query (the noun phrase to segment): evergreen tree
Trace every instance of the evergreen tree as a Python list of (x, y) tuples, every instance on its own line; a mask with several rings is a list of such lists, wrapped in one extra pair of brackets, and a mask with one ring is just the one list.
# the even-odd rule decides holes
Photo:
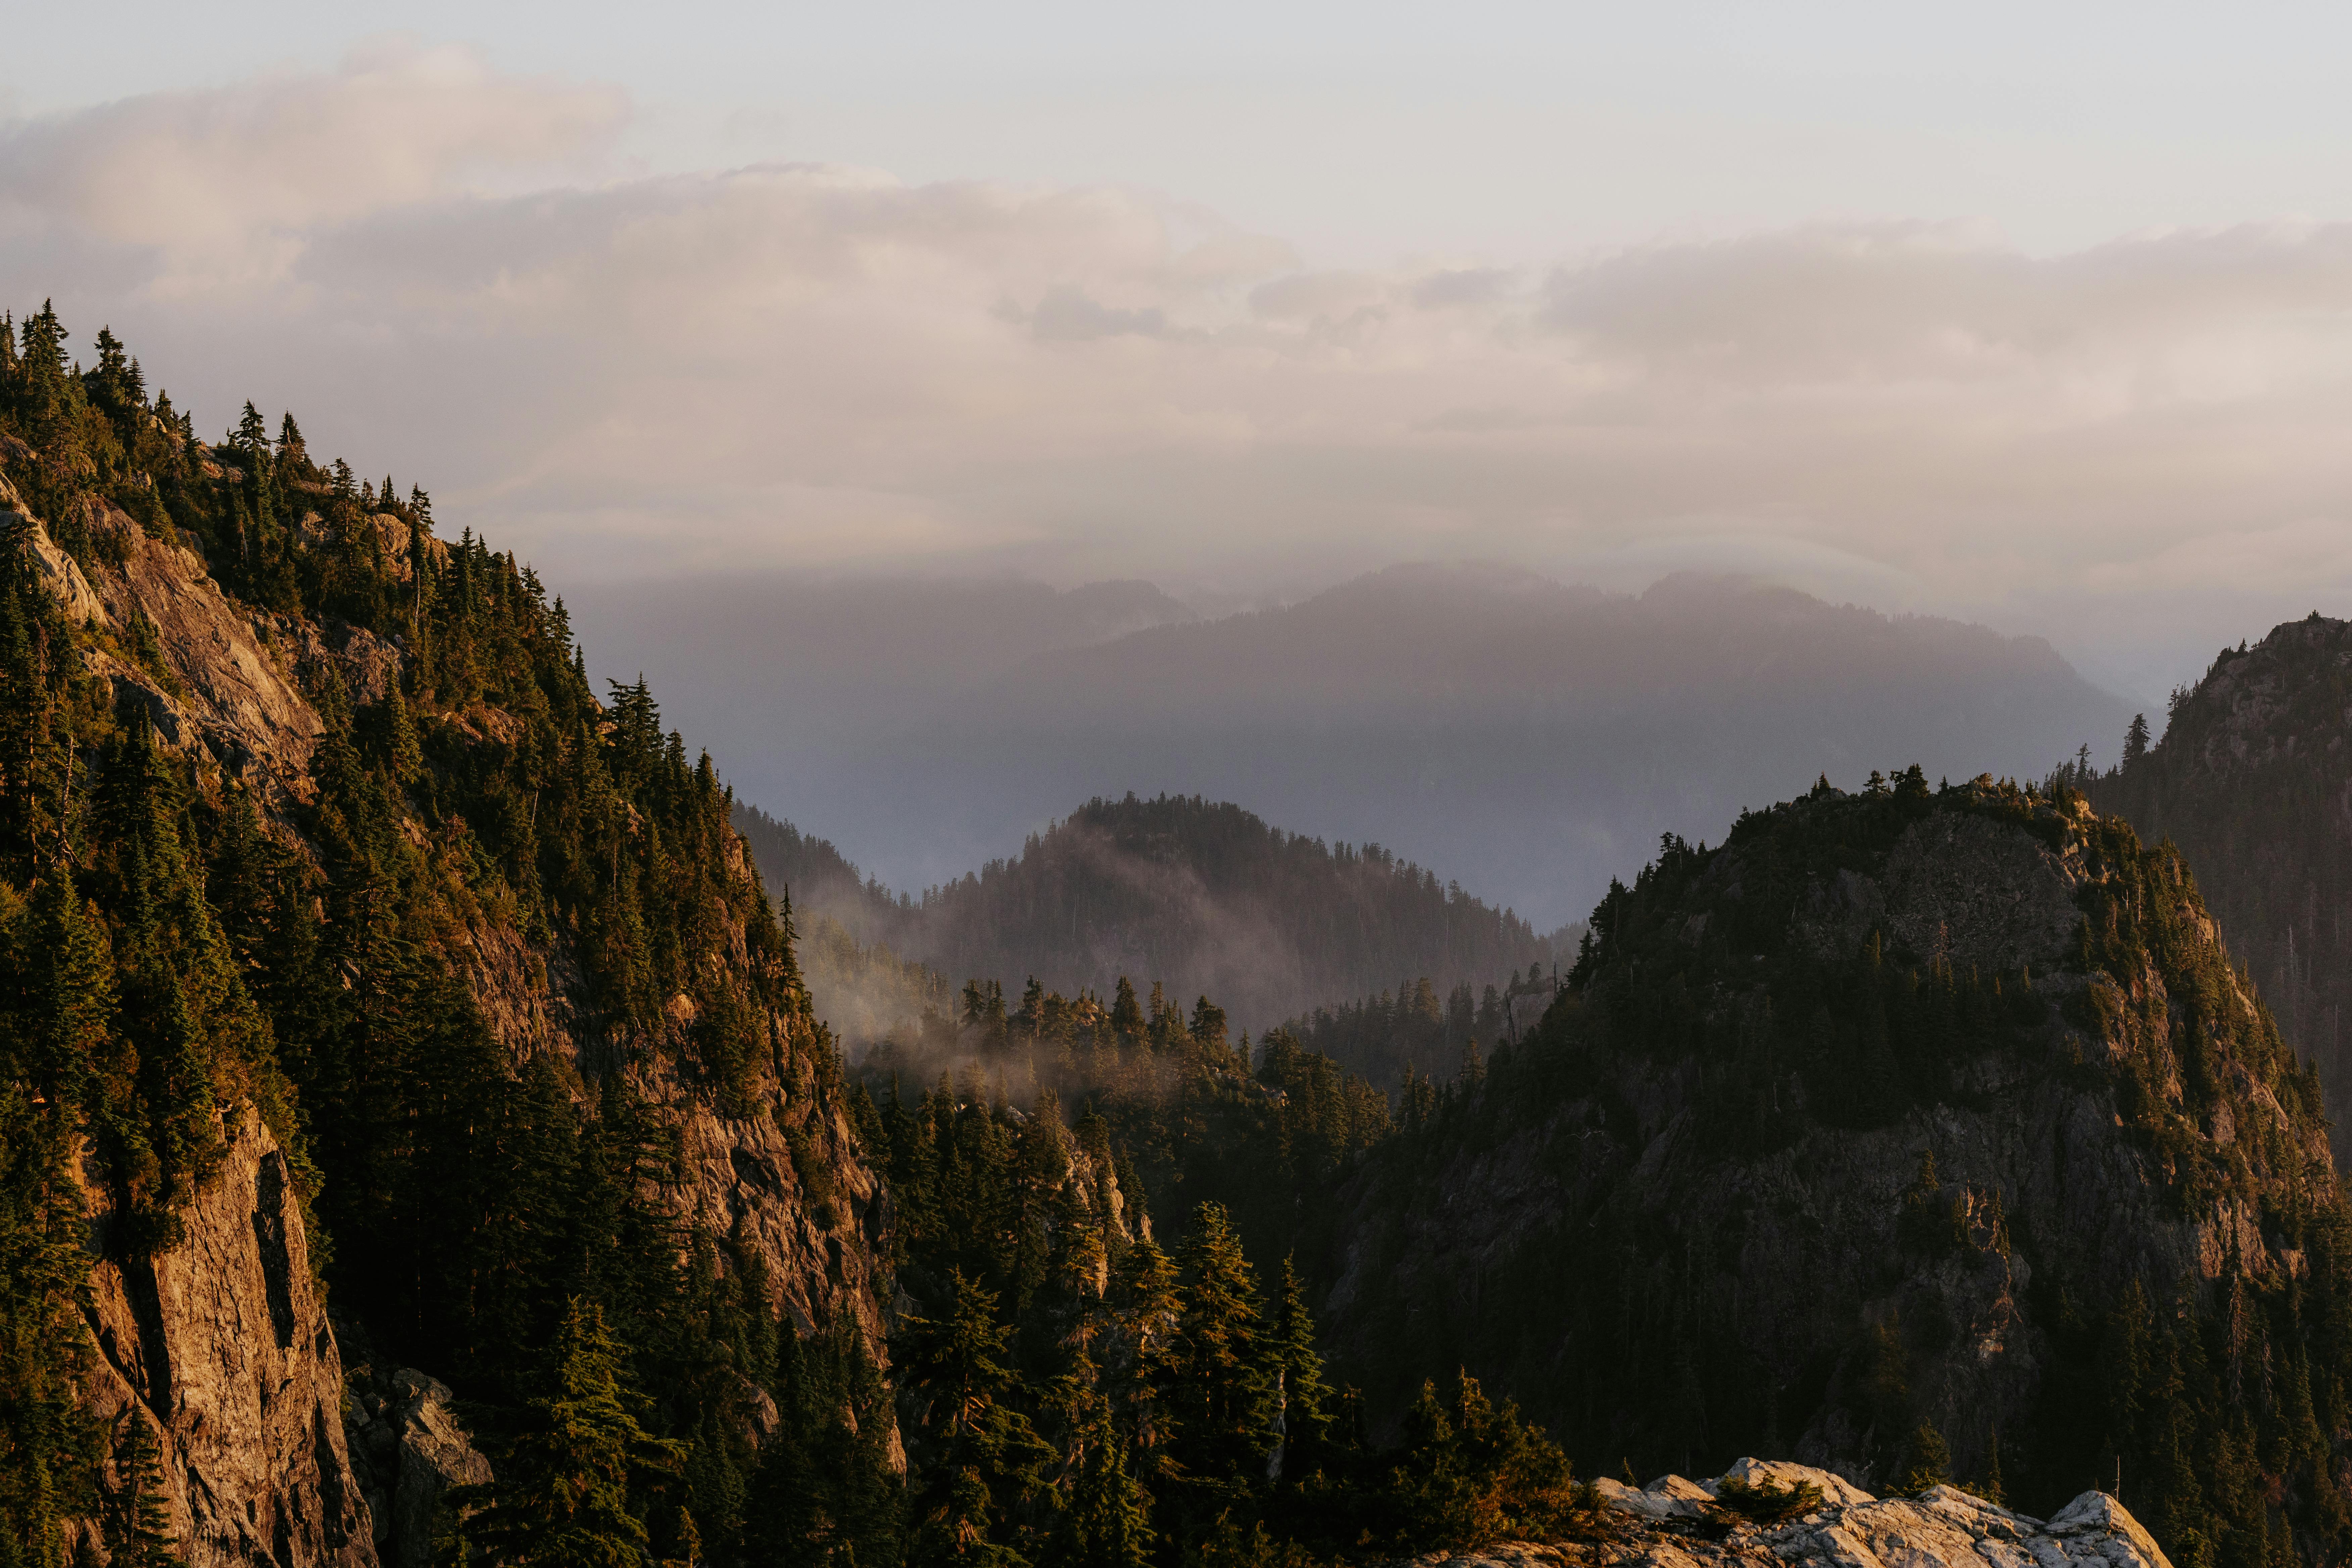
[(1909, 1447), (1907, 1463), (1896, 1490), (1912, 1495), (1921, 1494), (1936, 1486), (1950, 1484), (1951, 1463), (1948, 1445), (1939, 1431), (1930, 1423), (1923, 1421), (1913, 1436)]
[(1322, 1359), (1315, 1348), (1315, 1327), (1293, 1255), (1285, 1255), (1267, 1347), (1276, 1371), (1284, 1448), (1311, 1447), (1328, 1439), (1333, 1392), (1324, 1378)]
[(914, 1499), (914, 1561), (1014, 1565), (1028, 1560), (1009, 1537), (1024, 1533), (1006, 1518), (1040, 1489), (1055, 1455), (1036, 1436), (1027, 1417), (1012, 1403), (1020, 1377), (1004, 1354), (1012, 1331), (994, 1321), (998, 1297), (959, 1271), (950, 1276), (951, 1299), (944, 1319), (908, 1319), (892, 1342), (916, 1409), (915, 1425), (927, 1447), (926, 1480)]
[(179, 1562), (171, 1531), (159, 1450), (143, 1412), (135, 1406), (126, 1409), (116, 1426), (114, 1447), (115, 1483), (109, 1497), (103, 1532), (110, 1568), (171, 1568)]
[(451, 1492), (452, 1504), (468, 1511), (459, 1529), (469, 1550), (480, 1550), (492, 1562), (567, 1568), (640, 1568), (650, 1540), (632, 1492), (682, 1468), (684, 1445), (648, 1435), (639, 1421), (644, 1405), (623, 1375), (621, 1352), (597, 1304), (574, 1299), (565, 1315), (541, 1391), (523, 1404), (515, 1432), (499, 1445), (492, 1482)]
[(1274, 1443), (1275, 1395), (1270, 1383), (1268, 1349), (1256, 1280), (1223, 1206), (1212, 1203), (1197, 1206), (1180, 1251), (1183, 1286), (1176, 1325), (1168, 1397), (1177, 1424), (1176, 1453), (1188, 1489), (1215, 1500), (1218, 1509), (1264, 1479)]

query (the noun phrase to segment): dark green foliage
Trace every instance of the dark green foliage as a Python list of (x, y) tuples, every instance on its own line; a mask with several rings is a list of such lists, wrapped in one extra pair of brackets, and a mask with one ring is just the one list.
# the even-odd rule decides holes
[(1952, 1479), (1949, 1447), (1944, 1437), (1931, 1423), (1922, 1422), (1911, 1437), (1906, 1467), (1896, 1485), (1899, 1491), (1914, 1495), (1921, 1494), (1937, 1486), (1949, 1484)]
[[(361, 692), (332, 660), (296, 670), (326, 726), (294, 801), (163, 747), (135, 690), (117, 701), (84, 668), (93, 647), (175, 689), (171, 656), (142, 613), (118, 633), (67, 625), (30, 574), (27, 521), (8, 512), (0, 557), (0, 1531), (42, 1565), (58, 1562), (66, 1521), (100, 1517), (110, 1492), (103, 1434), (75, 1412), (84, 1228), (68, 1156), (86, 1138), (112, 1203), (102, 1245), (125, 1258), (173, 1244), (183, 1203), (218, 1159), (223, 1113), (253, 1102), (287, 1152), (323, 1283), (387, 1352), (450, 1378), (490, 1436), (523, 1447), (553, 1418), (542, 1350), (567, 1333), (578, 1373), (643, 1392), (625, 1411), (667, 1462), (607, 1477), (595, 1531), (672, 1553), (689, 1529), (711, 1563), (737, 1563), (761, 1530), (835, 1537), (883, 1563), (898, 1520), (882, 1450), (889, 1400), (855, 1334), (824, 1324), (805, 1342), (782, 1321), (755, 1251), (679, 1225), (663, 1195), (677, 1167), (677, 1116), (638, 1091), (667, 1074), (724, 1111), (745, 1113), (754, 1085), (793, 1122), (824, 1123), (841, 1088), (836, 1058), (809, 1015), (790, 939), (730, 831), (728, 792), (667, 733), (642, 681), (595, 700), (563, 615), (527, 568), (472, 537), (439, 542), (421, 488), (404, 501), (312, 459), (290, 415), (275, 440), (254, 407), (219, 447), (201, 445), (109, 334), (84, 377), (67, 374), (63, 327), (46, 309), (0, 347), (0, 465), (28, 507), (91, 574), (127, 558), (140, 529), (196, 548), (223, 588), (249, 605), (399, 639), (400, 681)], [(499, 963), (509, 988), (563, 994), (584, 1047), (579, 1062), (508, 1051), (475, 1001), (480, 964)], [(741, 1412), (772, 1395), (790, 1415), (769, 1447), (811, 1466), (780, 1509)], [(831, 1167), (811, 1153), (804, 1187)]]
[(1767, 1526), (1803, 1516), (1821, 1507), (1823, 1500), (1820, 1488), (1810, 1480), (1791, 1487), (1778, 1485), (1768, 1479), (1753, 1485), (1736, 1477), (1725, 1479), (1717, 1489), (1715, 1505)]
[(158, 1447), (145, 1412), (136, 1406), (126, 1410), (117, 1423), (113, 1436), (113, 1484), (106, 1490), (102, 1530), (110, 1568), (170, 1568), (180, 1561), (170, 1528)]
[(1444, 1079), (1465, 1070), (1475, 1075), (1483, 1058), (1480, 1042), (1495, 1045), (1511, 1035), (1510, 1006), (1515, 998), (1532, 997), (1540, 1008), (1557, 994), (1556, 967), (1532, 963), (1525, 974), (1510, 973), (1500, 986), (1488, 983), (1475, 997), (1468, 981), (1456, 985), (1442, 1001), (1428, 977), (1353, 1002), (1320, 1007), (1287, 1026), (1307, 1047), (1331, 1058), (1343, 1068), (1384, 1089), (1398, 1087), (1417, 1077)]
[[(1257, 1030), (1321, 998), (1366, 995), (1399, 974), (1430, 973), (1444, 988), (1553, 960), (1554, 943), (1507, 910), (1496, 910), (1376, 845), (1331, 844), (1278, 830), (1236, 805), (1189, 796), (1092, 800), (1010, 858), (926, 892), (919, 903), (893, 897), (860, 876), (831, 846), (768, 817), (744, 815), (748, 837), (771, 878), (792, 882), (796, 907), (829, 914), (862, 942), (880, 942), (950, 975), (1036, 975), (1048, 988), (1108, 992), (1115, 976), (1101, 968), (1101, 952), (1144, 943), (1146, 966), (1188, 996), (1208, 994), (1241, 1025)], [(1380, 1064), (1346, 1062), (1369, 1073)]]
[[(2307, 1150), (2319, 1127), (2317, 1091), (2220, 946), (2179, 856), (2063, 800), (1984, 780), (1940, 792), (1907, 773), (1855, 796), (1828, 792), (1747, 817), (1718, 850), (1668, 838), (1655, 862), (1601, 902), (1567, 996), (1532, 1039), (1494, 1054), (1479, 1092), (1440, 1092), (1358, 1175), (1366, 1275), (1393, 1283), (1352, 1313), (1335, 1369), (1363, 1381), (1375, 1413), (1412, 1409), (1413, 1381), (1458, 1361), (1539, 1410), (1580, 1458), (1704, 1475), (1744, 1453), (1773, 1453), (1833, 1417), (1853, 1446), (1840, 1456), (1895, 1482), (1975, 1476), (2003, 1485), (2027, 1511), (2045, 1512), (2122, 1471), (2125, 1500), (2179, 1556), (2262, 1562), (2288, 1531), (2307, 1544), (2352, 1539), (2336, 1467), (2347, 1415), (2338, 1367), (2352, 1318), (2344, 1207)], [(1968, 837), (1972, 823), (2015, 830), (2081, 868), (2075, 941), (2047, 973), (1966, 968), (1872, 931), (1849, 951), (1822, 951), (1802, 919), (1843, 869), (1871, 875), (1915, 823)], [(2019, 1169), (1958, 1171), (1933, 1140), (1938, 1106), (1976, 1115), (2037, 1104), (2105, 1126), (2138, 1170), (2121, 1190), (2169, 1221), (2240, 1205), (2307, 1273), (2227, 1261), (2210, 1284), (2137, 1275), (2053, 1222), (2044, 1174), (2039, 1235), (2019, 1230)], [(1464, 1167), (1537, 1131), (1561, 1207), (1472, 1273), (1414, 1275), (1402, 1246)], [(2015, 1253), (2032, 1268), (2018, 1310), (2048, 1342), (2021, 1396), (1979, 1404), (1940, 1372), (1959, 1333), (1937, 1281), (2005, 1277)], [(1836, 1233), (1867, 1255), (1858, 1270), (1836, 1265), (1818, 1215), (1845, 1151), (1907, 1146), (1913, 1172), (1878, 1215), (1848, 1210)], [(1759, 1333), (1760, 1300), (1824, 1324), (1812, 1340)], [(1631, 1176), (1669, 1123), (1679, 1131), (1668, 1172)], [(1777, 1257), (1812, 1299), (1769, 1298)]]
[(2282, 1035), (2329, 1086), (2338, 1164), (2352, 1153), (2352, 1102), (2341, 1098), (2352, 1076), (2352, 927), (2343, 916), (2352, 887), (2352, 828), (2338, 807), (2352, 683), (2352, 624), (2316, 616), (2280, 625), (2253, 647), (2224, 649), (2194, 687), (2175, 691), (2160, 741), (2151, 746), (2146, 721), (2135, 719), (2118, 771), (2099, 774), (2084, 763), (2063, 771), (2100, 810), (2127, 819), (2146, 841), (2168, 840), (2196, 869), (2200, 894), (2272, 1009)]
[(637, 1499), (646, 1479), (672, 1477), (682, 1468), (686, 1445), (655, 1437), (640, 1425), (646, 1402), (624, 1380), (619, 1352), (596, 1305), (574, 1300), (567, 1310), (551, 1352), (550, 1365), (495, 1446), (493, 1482), (453, 1491), (449, 1501), (461, 1514), (460, 1536), (469, 1549), (483, 1552), (489, 1561), (576, 1565), (582, 1568), (638, 1568), (650, 1540)]

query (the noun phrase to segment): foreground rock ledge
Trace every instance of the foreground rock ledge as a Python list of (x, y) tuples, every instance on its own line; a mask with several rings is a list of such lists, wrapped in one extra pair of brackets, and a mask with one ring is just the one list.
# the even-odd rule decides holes
[[(1412, 1568), (1689, 1568), (1738, 1564), (1755, 1568), (2172, 1568), (2155, 1541), (2117, 1500), (2101, 1491), (2085, 1491), (2047, 1521), (2014, 1512), (1948, 1486), (1937, 1486), (1916, 1499), (1878, 1500), (1828, 1471), (1748, 1458), (1711, 1482), (1668, 1476), (1639, 1489), (1610, 1479), (1598, 1482), (1617, 1526), (1606, 1539), (1555, 1546), (1503, 1542), (1471, 1551), (1412, 1558)], [(1726, 1479), (1785, 1488), (1810, 1481), (1824, 1499), (1816, 1510), (1783, 1523), (1760, 1527), (1711, 1503), (1718, 1488)]]

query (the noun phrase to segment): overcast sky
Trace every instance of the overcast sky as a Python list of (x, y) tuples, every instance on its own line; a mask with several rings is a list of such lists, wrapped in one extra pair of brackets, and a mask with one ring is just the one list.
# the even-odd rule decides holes
[(2352, 12), (2314, 6), (1439, 5), (79, 5), (12, 16), (0, 65), (0, 299), (20, 310), (53, 294), (82, 347), (108, 321), (212, 434), (246, 397), (300, 415), (312, 446), (434, 489), (444, 516), (519, 546), (556, 584), (738, 565), (1146, 576), (1207, 599), (1301, 590), (1401, 558), (1491, 558), (1625, 587), (1687, 564), (1767, 572), (1842, 599), (1958, 614), (2049, 636), (2094, 674), (2140, 698), (2196, 676), (2214, 647), (2312, 608), (2352, 614)]

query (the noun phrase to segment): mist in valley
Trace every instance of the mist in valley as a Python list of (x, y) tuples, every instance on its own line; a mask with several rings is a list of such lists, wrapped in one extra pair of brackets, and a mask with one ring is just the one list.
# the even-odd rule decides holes
[(1546, 931), (1584, 916), (1613, 877), (1631, 878), (1665, 832), (1717, 842), (1741, 813), (1802, 792), (1822, 773), (1844, 788), (1916, 763), (1932, 777), (2039, 776), (2085, 744), (2103, 760), (2119, 745), (2133, 707), (2084, 678), (2045, 642), (1935, 616), (1893, 616), (1748, 580), (1681, 575), (1625, 595), (1495, 567), (1418, 564), (1362, 576), (1289, 606), (1205, 620), (1148, 584), (1102, 584), (1066, 593), (1012, 581), (758, 579), (580, 595), (571, 605), (599, 677), (650, 676), (672, 723), (706, 737), (739, 798), (830, 841), (867, 877), (917, 896), (1005, 856), (1091, 798), (1168, 793), (1236, 803), (1279, 828), (1335, 842), (1377, 844)]

